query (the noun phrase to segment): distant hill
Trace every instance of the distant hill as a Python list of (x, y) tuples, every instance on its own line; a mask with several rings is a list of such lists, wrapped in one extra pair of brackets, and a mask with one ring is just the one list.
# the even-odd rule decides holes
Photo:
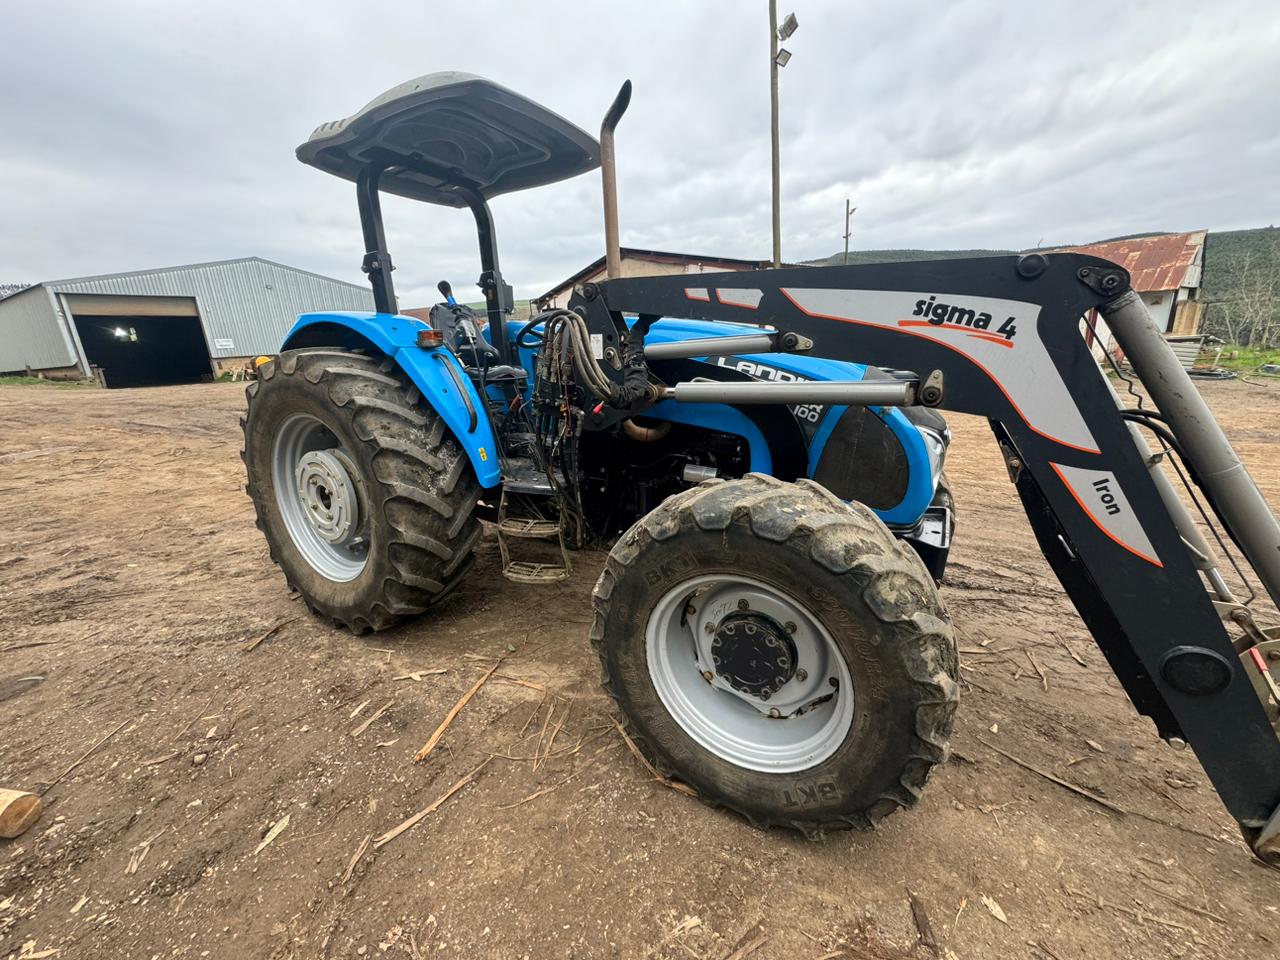
[[(849, 251), (848, 260), (849, 265), (860, 265), (895, 262), (962, 259), (1009, 255), (1017, 252), (1010, 250), (987, 250), (981, 249), (957, 250), (889, 249), (875, 250)], [(843, 250), (829, 257), (811, 261), (806, 261), (804, 265), (821, 266), (841, 265), (844, 261)]]
[[(1232, 343), (1266, 347), (1280, 345), (1280, 227), (1269, 227), (1230, 231), (1210, 231), (1205, 252), (1205, 268), (1201, 295), (1207, 306), (1202, 329)], [(970, 258), (1016, 254), (1020, 251), (994, 249), (934, 250), (906, 248), (849, 251), (849, 265)], [(830, 256), (805, 263), (817, 266), (840, 265), (844, 260), (843, 250)], [(1157, 231), (1086, 242), (1102, 242), (1158, 235)]]

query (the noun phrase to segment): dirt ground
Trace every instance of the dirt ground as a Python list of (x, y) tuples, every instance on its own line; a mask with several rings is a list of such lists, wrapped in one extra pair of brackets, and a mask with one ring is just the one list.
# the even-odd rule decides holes
[[(21, 839), (0, 842), (0, 958), (603, 957), (810, 960), (841, 957), (1078, 958), (1261, 957), (1280, 954), (1280, 873), (1253, 862), (1193, 757), (1163, 744), (1129, 705), (1038, 552), (985, 424), (957, 416), (950, 466), (962, 520), (944, 595), (958, 628), (966, 678), (951, 762), (938, 770), (917, 807), (889, 818), (877, 832), (806, 838), (761, 831), (653, 780), (617, 735), (586, 640), (590, 591), (603, 555), (579, 554), (573, 581), (546, 588), (502, 582), (492, 538), (482, 541), (478, 567), (446, 608), (390, 633), (358, 639), (311, 618), (270, 564), (245, 494), (239, 452), (240, 385), (109, 391), (0, 387), (0, 786), (47, 790), (42, 820)], [(1280, 386), (1210, 383), (1204, 389), (1274, 504), (1280, 504)], [(505, 658), (422, 765), (412, 759), (452, 706), (504, 654)], [(1135, 812), (1120, 816), (1013, 763), (989, 744)], [(439, 799), (470, 772), (473, 777), (413, 827), (379, 847), (365, 845)], [(937, 950), (920, 943), (911, 897), (932, 928)]]

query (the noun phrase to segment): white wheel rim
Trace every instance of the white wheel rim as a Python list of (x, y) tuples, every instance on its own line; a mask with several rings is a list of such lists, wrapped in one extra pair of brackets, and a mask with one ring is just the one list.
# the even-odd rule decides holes
[[(723, 759), (751, 771), (790, 773), (811, 769), (829, 758), (845, 741), (854, 720), (854, 691), (846, 661), (823, 624), (790, 594), (765, 582), (734, 575), (709, 574), (685, 580), (665, 593), (650, 613), (645, 633), (648, 670), (658, 696), (674, 720), (697, 744)], [(735, 689), (717, 673), (711, 652), (712, 637), (728, 613), (746, 609), (785, 625), (795, 648), (796, 673), (766, 699)]]
[(334, 582), (348, 582), (357, 578), (366, 567), (368, 555), (368, 541), (362, 527), (354, 464), (334, 435), (320, 420), (305, 414), (293, 414), (281, 424), (274, 439), (272, 457), (272, 478), (278, 507), (293, 544), (306, 562), (321, 575)]

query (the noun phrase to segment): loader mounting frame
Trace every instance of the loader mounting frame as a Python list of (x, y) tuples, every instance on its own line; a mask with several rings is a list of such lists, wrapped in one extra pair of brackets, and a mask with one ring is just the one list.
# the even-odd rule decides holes
[(1024, 256), (868, 266), (778, 269), (745, 273), (610, 279), (581, 288), (570, 305), (585, 311), (592, 330), (610, 326), (625, 337), (624, 313), (640, 315), (640, 330), (661, 316), (763, 324), (813, 340), (813, 355), (914, 372), (915, 396), (942, 408), (989, 418), (1040, 546), (1138, 711), (1154, 720), (1161, 737), (1190, 744), (1223, 801), (1261, 857), (1276, 854), (1280, 784), (1280, 742), (1253, 687), (1183, 538), (1190, 523), (1184, 506), (1161, 493), (1150, 461), (1081, 333), (1082, 319), (1096, 309), (1107, 321), (1223, 521), (1274, 599), (1279, 596), (1280, 528), (1188, 380), (1185, 386), (1200, 407), (1185, 409), (1184, 377), (1121, 268), (1104, 260), (1069, 254)]

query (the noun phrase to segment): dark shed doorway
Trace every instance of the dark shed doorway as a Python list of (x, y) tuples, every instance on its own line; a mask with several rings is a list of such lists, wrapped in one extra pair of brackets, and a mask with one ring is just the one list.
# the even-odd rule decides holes
[(207, 347), (199, 318), (190, 316), (160, 316), (82, 315), (76, 313), (74, 322), (88, 362), (99, 369), (106, 386), (110, 388), (131, 387), (206, 382), (212, 380), (212, 370)]

